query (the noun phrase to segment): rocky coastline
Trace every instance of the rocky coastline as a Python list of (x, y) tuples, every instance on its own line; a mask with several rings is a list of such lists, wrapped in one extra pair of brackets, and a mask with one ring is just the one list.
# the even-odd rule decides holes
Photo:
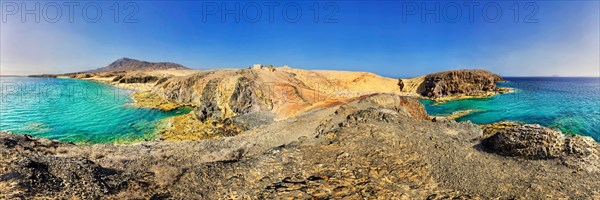
[(189, 106), (192, 112), (164, 120), (160, 140), (124, 145), (109, 144), (77, 145), (0, 131), (0, 199), (29, 198), (123, 199), (271, 199), (275, 198), (320, 199), (368, 199), (373, 198), (396, 199), (596, 199), (600, 198), (600, 145), (588, 137), (566, 135), (558, 131), (536, 125), (513, 122), (500, 122), (484, 125), (452, 121), (468, 111), (446, 116), (429, 116), (418, 99), (425, 98), (440, 101), (468, 98), (480, 98), (505, 92), (494, 83), (504, 80), (500, 76), (481, 70), (456, 70), (407, 79), (392, 79), (365, 72), (311, 71), (284, 67), (256, 67), (247, 69), (193, 70), (171, 63), (151, 63), (128, 59), (122, 59), (95, 71), (56, 76), (94, 80), (138, 91), (133, 96), (138, 106), (168, 110)]
[(509, 92), (509, 88), (501, 88), (496, 86), (496, 82), (502, 82), (505, 80), (500, 76), (484, 70), (452, 70), (430, 74), (425, 76), (423, 81), (416, 90), (422, 96), (433, 100), (437, 102), (442, 102), (454, 100), (474, 98), (488, 98), (496, 94)]
[(577, 136), (567, 138), (560, 133), (535, 125), (500, 125), (493, 128), (482, 128), (469, 122), (437, 121), (428, 120), (421, 103), (411, 98), (388, 94), (365, 97), (342, 105), (325, 108), (286, 120), (271, 123), (235, 136), (205, 140), (176, 142), (145, 142), (129, 145), (88, 145), (80, 146), (10, 133), (0, 133), (1, 177), (0, 197), (7, 198), (146, 198), (170, 199), (191, 198), (231, 198), (235, 199), (254, 198), (394, 198), (415, 199), (563, 198), (594, 199), (600, 197), (597, 190), (600, 178), (598, 159), (599, 145), (585, 137)]

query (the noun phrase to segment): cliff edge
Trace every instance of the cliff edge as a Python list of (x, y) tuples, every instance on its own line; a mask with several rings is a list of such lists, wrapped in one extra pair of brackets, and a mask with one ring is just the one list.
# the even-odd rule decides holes
[(422, 96), (433, 99), (443, 99), (485, 97), (499, 93), (501, 89), (495, 85), (498, 82), (504, 81), (500, 76), (484, 70), (454, 70), (450, 71), (440, 72), (427, 75), (424, 77), (422, 82), (418, 87), (416, 92)]

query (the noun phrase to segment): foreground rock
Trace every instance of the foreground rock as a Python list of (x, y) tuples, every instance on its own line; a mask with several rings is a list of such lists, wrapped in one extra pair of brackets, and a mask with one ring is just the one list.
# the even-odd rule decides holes
[(484, 130), (488, 131), (487, 135), (493, 135), (482, 142), (482, 144), (491, 151), (501, 155), (519, 157), (529, 159), (554, 159), (559, 158), (566, 164), (572, 167), (589, 171), (600, 171), (600, 146), (591, 137), (587, 137), (576, 135), (568, 137), (557, 131), (538, 125), (526, 124), (522, 125), (517, 123), (503, 122), (489, 125)]
[(498, 131), (492, 136), (484, 141), (484, 145), (500, 155), (524, 157), (534, 159), (558, 158), (564, 152), (565, 144), (564, 136), (560, 132), (536, 125), (528, 125), (509, 127)]
[(390, 95), (373, 95), (331, 107), (320, 108), (286, 120), (275, 121), (230, 137), (209, 140), (178, 142), (148, 142), (130, 145), (101, 145), (79, 146), (0, 132), (0, 198), (86, 198), (169, 199), (271, 199), (276, 198), (323, 199), (332, 198), (367, 199), (371, 198), (394, 199), (530, 199), (557, 198), (594, 199), (600, 198), (597, 187), (600, 183), (600, 175), (597, 171), (585, 170), (564, 163), (563, 158), (575, 158), (569, 162), (582, 163), (597, 153), (589, 148), (595, 144), (584, 138), (574, 137), (564, 141), (564, 155), (554, 159), (523, 159), (518, 156), (505, 156), (487, 152), (480, 145), (485, 137), (481, 128), (469, 122), (460, 123), (449, 121), (430, 122), (418, 101), (409, 98)]
[(34, 139), (29, 136), (3, 133), (0, 133), (0, 155), (2, 155), (0, 162), (0, 198), (35, 197), (77, 197), (87, 199), (107, 195), (112, 191), (119, 188), (121, 184), (125, 184), (128, 178), (112, 169), (104, 168), (86, 158), (81, 156), (71, 157), (62, 157), (56, 156), (57, 148), (64, 147), (73, 147), (69, 144), (64, 144), (44, 139)]

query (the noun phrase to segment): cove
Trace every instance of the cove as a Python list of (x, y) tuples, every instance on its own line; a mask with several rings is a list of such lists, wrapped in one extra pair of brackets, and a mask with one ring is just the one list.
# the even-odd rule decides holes
[(28, 134), (33, 136), (81, 144), (112, 143), (129, 143), (156, 139), (160, 120), (190, 112), (190, 108), (183, 108), (167, 112), (155, 109), (141, 108), (134, 107), (131, 97), (132, 91), (118, 88), (98, 82), (75, 79), (32, 78), (18, 77), (1, 77), (0, 130), (23, 134)]

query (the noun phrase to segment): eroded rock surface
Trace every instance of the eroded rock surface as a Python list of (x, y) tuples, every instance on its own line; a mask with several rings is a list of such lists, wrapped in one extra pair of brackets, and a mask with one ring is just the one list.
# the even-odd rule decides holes
[(555, 131), (548, 128), (537, 125), (531, 125), (527, 124), (525, 125), (505, 128), (498, 131), (489, 138), (484, 141), (484, 145), (500, 155), (526, 157), (524, 158), (538, 159), (557, 158), (564, 152), (565, 140), (561, 132)]
[(572, 136), (567, 136), (558, 131), (554, 130), (535, 124), (522, 124), (510, 122), (501, 122), (484, 126), (485, 135), (492, 135), (481, 143), (492, 152), (502, 155), (531, 159), (554, 159), (558, 158), (568, 165), (575, 168), (591, 171), (596, 171), (600, 170), (600, 145), (590, 137), (576, 135)]

